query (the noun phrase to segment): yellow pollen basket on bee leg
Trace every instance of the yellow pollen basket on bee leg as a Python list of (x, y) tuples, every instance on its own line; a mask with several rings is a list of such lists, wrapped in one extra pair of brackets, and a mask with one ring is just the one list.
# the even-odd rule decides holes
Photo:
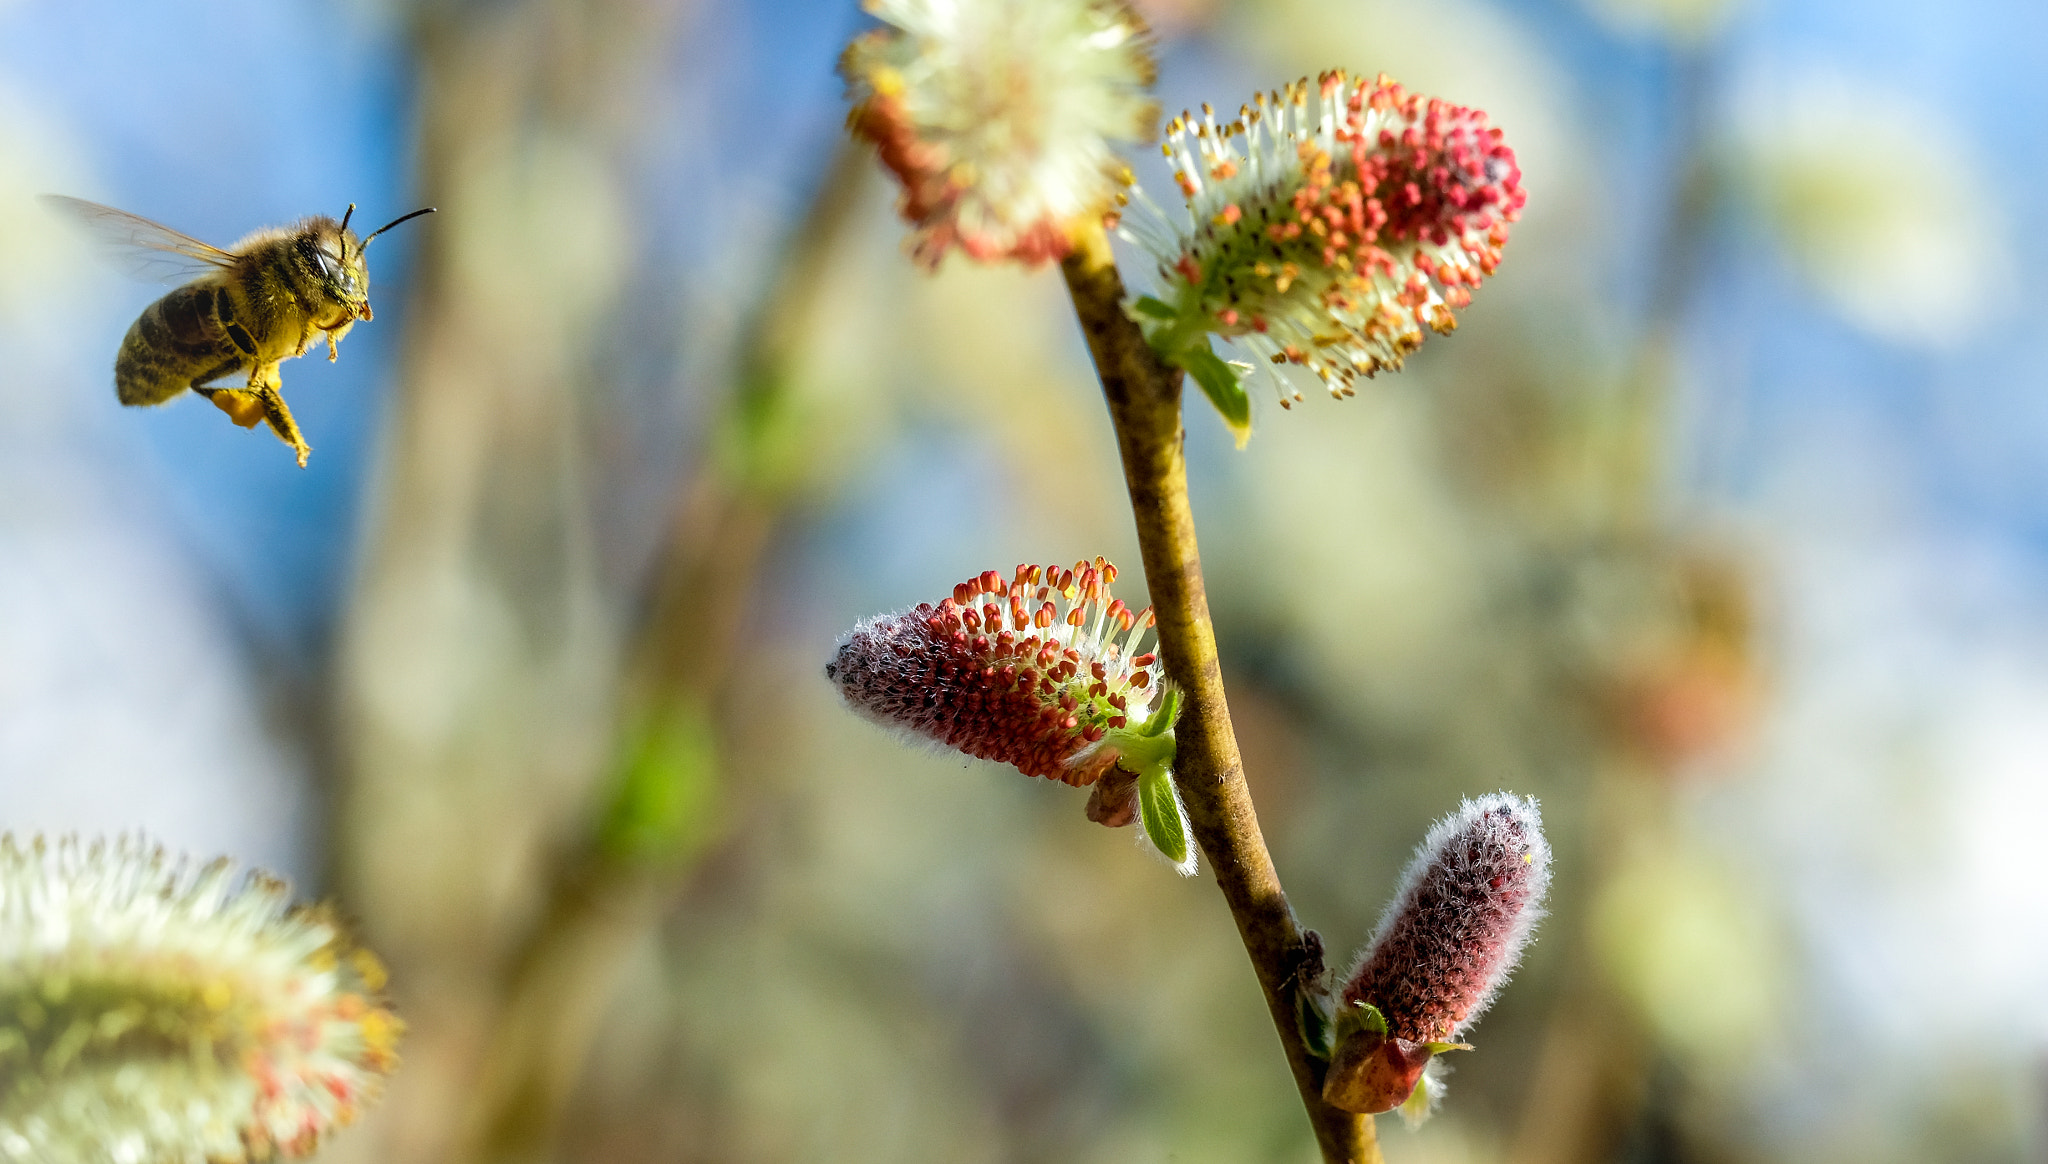
[(265, 412), (261, 401), (247, 392), (223, 388), (213, 393), (210, 400), (237, 425), (244, 428), (252, 428), (265, 420)]

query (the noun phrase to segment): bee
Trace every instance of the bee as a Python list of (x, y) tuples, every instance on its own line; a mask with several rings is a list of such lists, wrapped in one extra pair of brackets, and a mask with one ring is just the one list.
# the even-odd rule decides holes
[[(97, 203), (46, 194), (45, 203), (82, 223), (131, 275), (182, 283), (144, 309), (128, 330), (115, 360), (115, 389), (121, 404), (135, 406), (162, 404), (188, 388), (204, 396), (245, 429), (264, 421), (295, 453), (299, 467), (305, 467), (310, 450), (282, 396), (279, 364), (304, 353), (324, 337), (330, 362), (338, 357), (337, 345), (357, 321), (372, 320), (364, 251), (379, 234), (436, 208), (416, 209), (360, 239), (349, 227), (354, 203), (339, 221), (323, 215), (306, 218), (291, 226), (262, 229), (224, 250), (144, 218)], [(215, 383), (232, 377), (241, 381), (233, 386)]]

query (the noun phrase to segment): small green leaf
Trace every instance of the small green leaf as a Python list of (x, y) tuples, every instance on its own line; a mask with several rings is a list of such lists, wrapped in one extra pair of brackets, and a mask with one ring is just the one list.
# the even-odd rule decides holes
[(1381, 1011), (1374, 1005), (1362, 1001), (1341, 1008), (1336, 1019), (1339, 1039), (1349, 1038), (1356, 1033), (1366, 1034), (1376, 1041), (1385, 1039), (1388, 1032), (1388, 1025)]
[(1138, 796), (1141, 821), (1147, 838), (1184, 876), (1193, 874), (1195, 867), (1185, 815), (1174, 788), (1170, 770), (1154, 768), (1138, 777)]
[(1249, 399), (1243, 387), (1237, 367), (1217, 356), (1208, 346), (1205, 336), (1195, 345), (1170, 357), (1194, 379), (1217, 409), (1235, 438), (1237, 447), (1243, 448), (1252, 432)]
[(1117, 757), (1117, 762), (1125, 771), (1141, 776), (1156, 772), (1163, 773), (1169, 770), (1175, 758), (1177, 747), (1169, 719), (1159, 732), (1151, 731), (1153, 720), (1134, 728), (1110, 729), (1100, 745), (1113, 751)]
[(1178, 312), (1172, 306), (1153, 296), (1145, 296), (1138, 299), (1131, 306), (1135, 313), (1163, 321), (1170, 321), (1178, 318)]
[(1182, 693), (1178, 687), (1168, 684), (1163, 686), (1161, 702), (1159, 706), (1143, 725), (1139, 727), (1138, 734), (1148, 737), (1170, 735), (1177, 719), (1182, 701)]
[(1472, 1044), (1443, 1042), (1429, 1042), (1421, 1045), (1433, 1056), (1455, 1051), (1470, 1051), (1475, 1049)]

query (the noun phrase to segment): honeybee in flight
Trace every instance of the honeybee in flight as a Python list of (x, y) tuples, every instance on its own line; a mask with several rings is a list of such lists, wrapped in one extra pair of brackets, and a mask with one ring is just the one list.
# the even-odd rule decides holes
[[(259, 230), (225, 251), (142, 217), (99, 204), (65, 196), (45, 195), (45, 203), (84, 224), (129, 272), (144, 278), (185, 282), (144, 309), (128, 330), (115, 361), (117, 398), (125, 405), (159, 405), (189, 388), (210, 399), (238, 425), (249, 429), (261, 421), (294, 450), (300, 468), (305, 467), (310, 450), (281, 394), (280, 362), (303, 354), (324, 337), (330, 362), (338, 358), (337, 343), (358, 320), (372, 320), (364, 252), (374, 237), (436, 208), (418, 209), (360, 238), (349, 228), (354, 203), (341, 220), (313, 215), (293, 225)], [(214, 384), (230, 376), (245, 377), (245, 387)]]

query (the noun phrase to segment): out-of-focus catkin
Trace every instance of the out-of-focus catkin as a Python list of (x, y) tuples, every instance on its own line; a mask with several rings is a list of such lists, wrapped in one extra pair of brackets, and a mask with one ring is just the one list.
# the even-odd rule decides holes
[(915, 228), (910, 245), (918, 262), (933, 269), (955, 247), (977, 262), (1016, 261), (1031, 267), (1059, 259), (1071, 251), (1076, 228), (1099, 227), (1130, 178), (1114, 146), (1152, 141), (1158, 110), (1149, 93), (1156, 71), (1145, 24), (1123, 0), (867, 0), (866, 6), (885, 26), (855, 38), (840, 62), (851, 100), (850, 130), (871, 144), (901, 185), (900, 213)]
[(383, 1002), (384, 970), (371, 954), (351, 946), (332, 917), (319, 908), (293, 907), (285, 884), (259, 873), (242, 874), (224, 860), (197, 867), (137, 839), (86, 847), (74, 841), (21, 843), (0, 837), (0, 1160), (42, 1164), (216, 1164), (308, 1156), (328, 1132), (348, 1123), (377, 1096), (392, 1067), (402, 1026)]

